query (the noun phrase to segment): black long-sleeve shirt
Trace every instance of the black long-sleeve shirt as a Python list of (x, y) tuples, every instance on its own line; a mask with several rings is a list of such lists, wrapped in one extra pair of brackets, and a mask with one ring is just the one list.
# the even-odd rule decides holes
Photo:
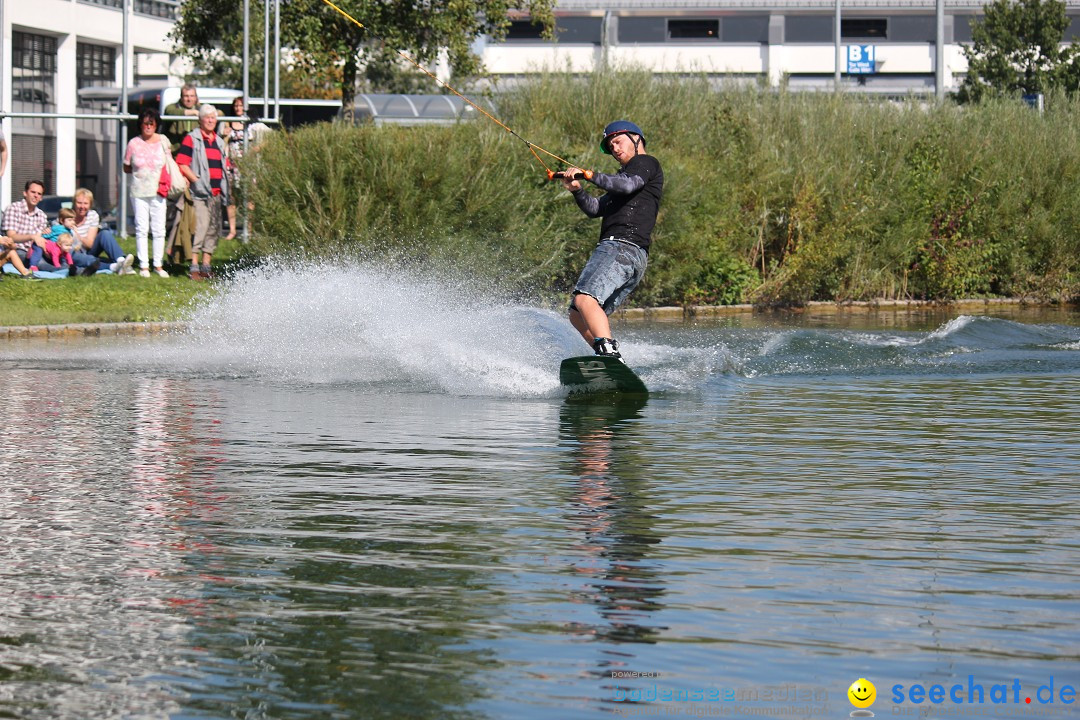
[(603, 217), (600, 239), (613, 237), (633, 243), (648, 251), (651, 244), (651, 233), (655, 224), (663, 191), (664, 176), (659, 161), (651, 155), (638, 155), (630, 160), (617, 174), (594, 173), (591, 182), (607, 192), (599, 198), (582, 189), (573, 193), (579, 208), (590, 217)]

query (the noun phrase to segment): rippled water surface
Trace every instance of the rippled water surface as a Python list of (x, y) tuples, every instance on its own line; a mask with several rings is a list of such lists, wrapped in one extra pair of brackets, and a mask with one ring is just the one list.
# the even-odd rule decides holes
[[(476, 304), (467, 292), (385, 275), (357, 273), (321, 280), (254, 274), (196, 313), (191, 330), (160, 339), (0, 345), (5, 432), (0, 454), (0, 571), (0, 718), (576, 718), (621, 716), (848, 717), (847, 686), (862, 676), (877, 684), (876, 716), (954, 716), (960, 710), (1020, 716), (1080, 717), (1061, 689), (1080, 686), (1080, 513), (1075, 494), (1080, 466), (1080, 327), (1069, 312), (968, 315), (745, 316), (712, 323), (625, 324), (619, 329), (628, 361), (654, 391), (646, 402), (586, 403), (565, 400), (557, 382), (558, 359), (585, 349), (558, 314), (513, 303)], [(907, 701), (909, 687), (974, 683), (986, 689), (985, 705)], [(413, 284), (409, 310), (370, 312), (399, 290), (394, 283)], [(990, 706), (993, 685), (1008, 685), (1007, 702)], [(1053, 683), (1054, 703), (1042, 703), (1038, 688)]]

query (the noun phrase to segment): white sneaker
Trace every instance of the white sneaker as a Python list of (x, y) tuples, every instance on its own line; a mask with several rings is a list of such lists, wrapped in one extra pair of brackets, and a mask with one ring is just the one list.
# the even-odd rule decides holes
[(134, 254), (128, 254), (123, 260), (122, 274), (132, 274), (133, 272)]
[(118, 275), (122, 273), (124, 263), (123, 259), (121, 259), (108, 265), (108, 269), (113, 273)]
[(169, 273), (161, 267), (155, 267), (154, 272), (160, 277), (166, 278), (170, 277)]
[(140, 276), (145, 278), (149, 278), (150, 276), (150, 270), (147, 268), (142, 268), (139, 272)]

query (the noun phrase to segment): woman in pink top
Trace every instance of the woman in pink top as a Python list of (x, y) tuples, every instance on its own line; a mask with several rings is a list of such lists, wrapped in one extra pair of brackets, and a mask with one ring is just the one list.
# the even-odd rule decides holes
[(148, 107), (140, 112), (138, 120), (141, 133), (129, 141), (124, 158), (124, 172), (133, 175), (130, 184), (130, 192), (134, 213), (137, 256), (141, 267), (140, 274), (144, 277), (150, 277), (148, 250), (148, 229), (153, 238), (153, 257), (155, 273), (162, 277), (170, 277), (162, 267), (165, 239), (166, 199), (158, 194), (161, 172), (166, 163), (166, 153), (171, 152), (166, 136), (156, 133), (161, 121), (157, 110)]

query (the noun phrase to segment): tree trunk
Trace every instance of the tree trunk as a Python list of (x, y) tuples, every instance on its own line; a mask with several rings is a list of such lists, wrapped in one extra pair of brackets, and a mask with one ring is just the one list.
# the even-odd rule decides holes
[(356, 54), (356, 49), (347, 58), (343, 70), (342, 84), (341, 88), (342, 92), (342, 104), (343, 118), (344, 122), (350, 126), (354, 124), (354, 116), (357, 72), (358, 66)]

